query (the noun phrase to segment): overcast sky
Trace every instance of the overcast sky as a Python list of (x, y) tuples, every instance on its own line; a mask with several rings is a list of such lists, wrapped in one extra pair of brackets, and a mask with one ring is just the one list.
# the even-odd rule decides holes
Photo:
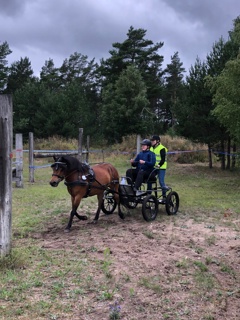
[(203, 61), (212, 49), (212, 45), (222, 36), (227, 41), (229, 31), (233, 29), (233, 22), (240, 14), (240, 0), (0, 0), (0, 44), (7, 41), (13, 53), (7, 57), (9, 64), (22, 58), (28, 57), (31, 62), (34, 73), (38, 75), (46, 60), (52, 58), (56, 67), (60, 67), (64, 59), (68, 58), (75, 52), (88, 56), (89, 60), (95, 58), (97, 63), (102, 58), (110, 57), (109, 50), (111, 50), (113, 42), (123, 42), (127, 37), (128, 30), (132, 25), (135, 29), (142, 28), (147, 30), (146, 38), (155, 42), (164, 42), (164, 46), (159, 50), (159, 54), (164, 55), (164, 66), (171, 61), (171, 56), (178, 51), (180, 59), (187, 71), (195, 63), (197, 56)]

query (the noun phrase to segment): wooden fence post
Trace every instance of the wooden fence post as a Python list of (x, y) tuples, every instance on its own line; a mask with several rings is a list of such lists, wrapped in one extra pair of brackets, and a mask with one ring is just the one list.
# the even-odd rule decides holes
[(34, 181), (34, 146), (33, 133), (31, 132), (29, 132), (29, 182), (33, 183)]
[(89, 149), (90, 141), (90, 137), (88, 134), (87, 139), (86, 154), (86, 161), (88, 164), (89, 160)]
[(140, 151), (140, 149), (141, 137), (138, 133), (137, 138), (137, 149), (136, 147), (137, 153), (136, 153), (137, 155)]
[(23, 139), (22, 134), (16, 134), (15, 144), (16, 156), (16, 187), (21, 188), (23, 187)]
[(12, 219), (12, 142), (13, 138), (12, 127), (12, 99), (11, 95), (0, 95), (0, 258), (10, 253), (11, 247), (11, 233), (12, 227), (11, 223)]
[(78, 155), (77, 157), (80, 162), (82, 162), (82, 148), (83, 132), (83, 128), (79, 128), (79, 132), (78, 147)]

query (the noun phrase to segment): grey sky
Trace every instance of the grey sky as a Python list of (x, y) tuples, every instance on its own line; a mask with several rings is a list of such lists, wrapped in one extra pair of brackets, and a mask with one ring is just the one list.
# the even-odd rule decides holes
[(46, 60), (53, 59), (56, 67), (60, 67), (63, 61), (76, 51), (90, 58), (96, 58), (97, 63), (100, 58), (109, 58), (109, 52), (112, 48), (112, 43), (125, 41), (126, 35), (130, 26), (147, 30), (146, 37), (154, 42), (164, 42), (164, 46), (159, 50), (159, 54), (164, 55), (164, 65), (170, 62), (171, 56), (178, 50), (180, 59), (187, 71), (195, 63), (197, 56), (203, 61), (212, 48), (213, 43), (222, 36), (227, 39), (228, 33), (233, 27), (233, 20), (240, 15), (240, 0), (235, 0), (7, 0), (0, 0), (0, 43), (7, 41), (13, 53), (8, 56), (9, 64), (27, 56), (30, 60), (34, 71), (38, 75)]

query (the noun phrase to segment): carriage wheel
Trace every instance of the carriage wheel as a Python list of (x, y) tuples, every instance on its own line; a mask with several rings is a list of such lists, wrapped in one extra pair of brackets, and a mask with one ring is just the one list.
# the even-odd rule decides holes
[(136, 208), (136, 207), (138, 203), (134, 197), (133, 199), (129, 200), (126, 202), (126, 206), (130, 209), (132, 209)]
[(158, 202), (157, 198), (153, 195), (147, 195), (143, 200), (142, 207), (142, 211), (143, 217), (145, 220), (146, 221), (151, 221), (155, 220), (158, 212)]
[(103, 200), (101, 208), (104, 213), (108, 215), (113, 213), (116, 208), (117, 204), (117, 203), (114, 197), (113, 193), (109, 192), (105, 195), (105, 196)]
[(179, 206), (179, 197), (177, 192), (173, 191), (167, 195), (166, 202), (166, 210), (168, 214), (169, 215), (173, 215), (177, 213)]
[(136, 207), (139, 202), (140, 201), (137, 201), (135, 196), (124, 195), (120, 195), (120, 203), (124, 206), (129, 209), (133, 209), (136, 208)]

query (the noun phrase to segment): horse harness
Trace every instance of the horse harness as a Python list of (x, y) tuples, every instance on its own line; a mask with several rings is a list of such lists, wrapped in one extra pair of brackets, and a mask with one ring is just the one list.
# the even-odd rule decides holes
[[(76, 170), (72, 172), (67, 176), (65, 176), (65, 179), (64, 184), (70, 189), (75, 186), (88, 186), (86, 193), (83, 197), (83, 198), (87, 198), (89, 195), (92, 188), (94, 188), (104, 190), (109, 186), (107, 185), (102, 185), (95, 177), (95, 173), (93, 169), (87, 164), (84, 164), (84, 167), (86, 167), (87, 171), (86, 173), (81, 175), (79, 170)], [(79, 179), (71, 182), (67, 182), (66, 179), (66, 178), (74, 172), (76, 172), (76, 171), (79, 173), (78, 178)], [(100, 185), (98, 186), (93, 186), (92, 184), (93, 182), (96, 182)], [(114, 180), (110, 183), (119, 183), (119, 180)]]

